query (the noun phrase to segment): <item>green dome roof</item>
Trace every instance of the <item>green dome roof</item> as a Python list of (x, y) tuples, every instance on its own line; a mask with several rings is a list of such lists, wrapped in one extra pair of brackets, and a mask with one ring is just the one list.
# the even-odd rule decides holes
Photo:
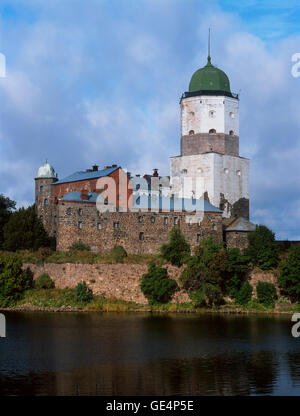
[(192, 77), (189, 86), (189, 92), (194, 92), (202, 90), (207, 91), (219, 91), (226, 92), (231, 94), (230, 87), (230, 83), (228, 78), (226, 74), (221, 70), (215, 67), (211, 63), (211, 59), (208, 55), (208, 60), (206, 65), (195, 72)]

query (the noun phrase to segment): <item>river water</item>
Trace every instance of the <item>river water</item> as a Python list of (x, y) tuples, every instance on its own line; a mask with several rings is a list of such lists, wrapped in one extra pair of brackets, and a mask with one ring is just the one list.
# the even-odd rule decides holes
[(300, 395), (300, 338), (293, 338), (291, 334), (291, 316), (240, 315), (194, 314), (96, 313), (72, 313), (10, 312), (5, 314), (7, 323), (7, 338), (0, 338), (0, 395)]

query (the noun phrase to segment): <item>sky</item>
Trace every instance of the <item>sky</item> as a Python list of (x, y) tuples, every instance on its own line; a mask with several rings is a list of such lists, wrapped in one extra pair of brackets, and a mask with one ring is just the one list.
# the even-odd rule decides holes
[(96, 163), (101, 167), (115, 163), (134, 173), (151, 173), (153, 168), (158, 168), (161, 175), (169, 175), (169, 157), (180, 153), (180, 96), (187, 90), (192, 74), (206, 63), (208, 27), (212, 30), (211, 55), (213, 64), (224, 70), (230, 79), (232, 91), (240, 94), (240, 155), (250, 158), (250, 215), (253, 222), (266, 225), (274, 231), (278, 239), (300, 240), (300, 77), (292, 77), (292, 55), (300, 52), (300, 4), (298, 0), (276, 1), (188, 0), (0, 0), (0, 51), (6, 57), (6, 78), (0, 78), (0, 192), (16, 201), (19, 207), (31, 205), (34, 201), (34, 178), (39, 167), (47, 158), (61, 178), (79, 170), (87, 169)]

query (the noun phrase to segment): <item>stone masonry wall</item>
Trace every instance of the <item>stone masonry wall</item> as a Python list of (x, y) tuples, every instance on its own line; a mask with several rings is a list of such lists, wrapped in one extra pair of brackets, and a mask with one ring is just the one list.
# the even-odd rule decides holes
[[(147, 272), (147, 264), (77, 264), (69, 263), (63, 264), (45, 263), (44, 265), (28, 264), (23, 265), (24, 270), (28, 268), (32, 271), (35, 280), (41, 273), (48, 273), (55, 282), (55, 288), (74, 288), (80, 281), (86, 281), (89, 287), (93, 290), (94, 294), (103, 295), (108, 298), (118, 298), (128, 301), (132, 301), (143, 304), (148, 304), (147, 300), (142, 293), (139, 286), (142, 275)], [(276, 285), (276, 276), (271, 272), (261, 272), (252, 273), (250, 282), (254, 288), (253, 295), (256, 296), (256, 286), (259, 281), (268, 282), (275, 284), (279, 295), (279, 291)], [(170, 265), (167, 266), (169, 276), (178, 282), (183, 269)], [(189, 302), (190, 300), (188, 295), (184, 290), (180, 289), (175, 295), (171, 302)]]
[(208, 152), (213, 151), (221, 154), (225, 154), (235, 156), (239, 156), (239, 137), (221, 133), (215, 134), (200, 133), (187, 135), (181, 137), (181, 155), (186, 156), (205, 153)]
[(96, 247), (102, 252), (107, 252), (116, 245), (122, 245), (128, 253), (136, 254), (149, 253), (156, 253), (160, 246), (169, 240), (169, 232), (175, 225), (179, 227), (193, 248), (201, 241), (211, 236), (217, 242), (222, 242), (222, 216), (219, 214), (206, 214), (201, 222), (189, 224), (186, 221), (187, 214), (183, 213), (169, 212), (113, 212), (99, 213), (94, 205), (69, 203), (59, 204), (59, 221), (57, 233), (57, 249), (63, 251), (67, 250), (74, 242), (82, 242), (92, 247)]

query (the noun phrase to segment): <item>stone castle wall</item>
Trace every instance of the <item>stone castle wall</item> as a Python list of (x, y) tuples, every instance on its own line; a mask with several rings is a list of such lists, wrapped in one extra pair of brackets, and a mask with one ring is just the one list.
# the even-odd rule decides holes
[(239, 137), (235, 135), (231, 136), (232, 135), (217, 133), (219, 134), (198, 133), (200, 134), (194, 134), (186, 135), (181, 137), (181, 156), (187, 156), (209, 152), (213, 151), (217, 153), (230, 155), (233, 156), (239, 156)]

